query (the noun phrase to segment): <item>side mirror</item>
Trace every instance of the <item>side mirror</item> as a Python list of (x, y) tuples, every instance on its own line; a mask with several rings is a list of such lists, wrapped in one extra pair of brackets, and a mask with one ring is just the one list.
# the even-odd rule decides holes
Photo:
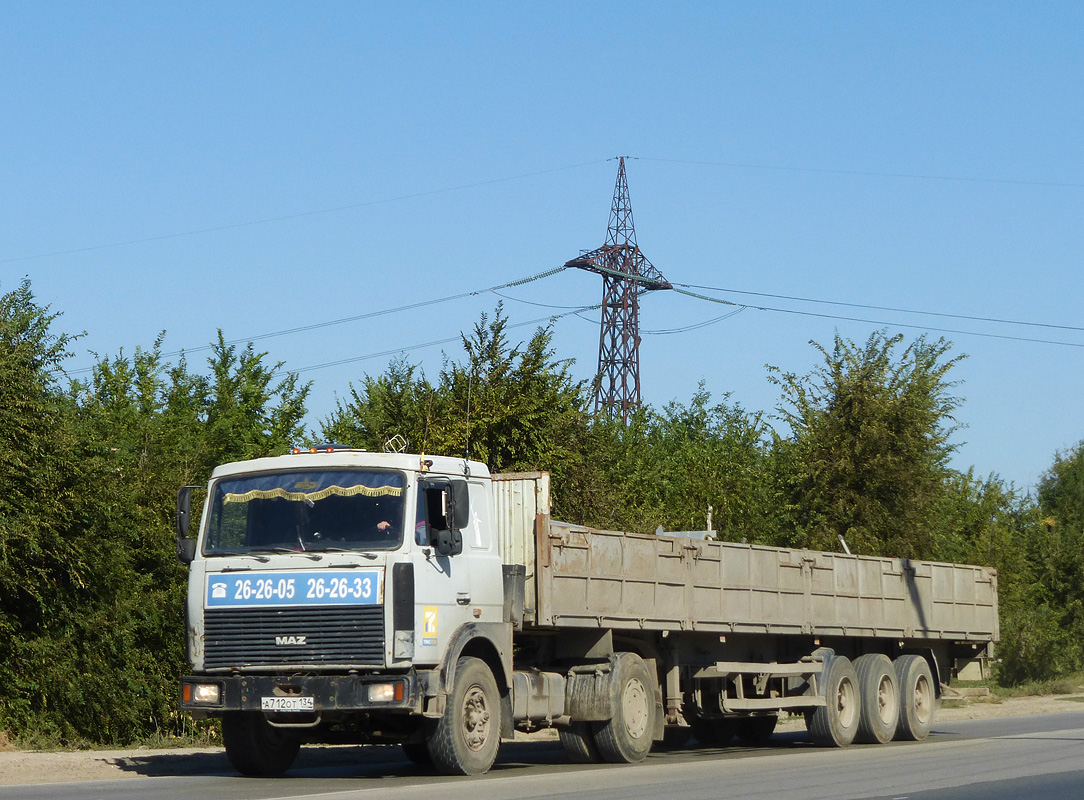
[(195, 559), (196, 545), (196, 540), (187, 538), (177, 540), (177, 556), (180, 562), (184, 564), (189, 564)]
[(187, 537), (190, 522), (191, 510), (191, 490), (198, 487), (184, 486), (178, 491), (176, 516), (177, 556), (180, 561), (185, 564), (191, 563), (195, 557), (196, 541)]
[(434, 529), (431, 538), (431, 546), (433, 546), (438, 556), (452, 556), (461, 554), (463, 547), (462, 532), (457, 529)]
[(179, 489), (177, 499), (176, 524), (176, 532), (178, 539), (185, 538), (189, 527), (191, 502), (191, 486), (184, 486)]
[(458, 531), (468, 526), (470, 517), (469, 510), (469, 495), (467, 482), (462, 480), (452, 480), (446, 489), (446, 517), (450, 528)]
[[(427, 488), (427, 518), (430, 544), (439, 556), (448, 556), (459, 555), (463, 548), (462, 529), (468, 525), (470, 517), (468, 485), (464, 480), (450, 480)], [(439, 505), (433, 505), (439, 501)]]

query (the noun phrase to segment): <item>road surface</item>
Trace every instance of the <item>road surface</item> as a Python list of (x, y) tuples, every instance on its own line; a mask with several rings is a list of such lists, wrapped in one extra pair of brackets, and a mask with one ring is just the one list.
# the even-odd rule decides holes
[(1079, 800), (1084, 797), (1084, 711), (1034, 716), (940, 723), (926, 742), (825, 749), (810, 746), (804, 732), (776, 734), (769, 747), (695, 748), (653, 754), (640, 765), (570, 765), (556, 742), (511, 743), (502, 747), (501, 758), (489, 774), (475, 778), (445, 778), (425, 773), (404, 759), (396, 747), (342, 748), (306, 748), (288, 777), (273, 780), (245, 778), (234, 775), (223, 757), (148, 756), (126, 766), (138, 776), (119, 780), (0, 786), (0, 797), (27, 800), (153, 800), (182, 797), (204, 800), (443, 800), (667, 800), (905, 800)]

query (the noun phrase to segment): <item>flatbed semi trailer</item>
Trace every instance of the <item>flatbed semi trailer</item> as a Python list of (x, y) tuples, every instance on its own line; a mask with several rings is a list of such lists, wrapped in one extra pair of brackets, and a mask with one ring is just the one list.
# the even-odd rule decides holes
[(213, 473), (197, 537), (188, 538), (192, 486), (181, 490), (178, 503), (178, 554), (190, 567), (186, 636), (192, 672), (181, 680), (181, 707), (199, 716), (221, 716), (227, 755), (239, 772), (266, 775), (284, 772), (304, 742), (400, 742), (409, 757), (449, 774), (476, 774), (490, 769), (503, 735), (553, 726), (572, 761), (636, 762), (645, 757), (655, 741), (695, 738), (708, 745), (770, 737), (780, 712), (803, 713), (813, 741), (828, 746), (925, 738), (932, 724), (941, 689), (963, 664), (987, 656), (998, 637), (996, 572), (982, 567), (596, 530), (551, 519), (547, 473), (491, 474), (482, 463), (432, 456), (365, 452), (330, 446), (285, 456), (224, 465)]

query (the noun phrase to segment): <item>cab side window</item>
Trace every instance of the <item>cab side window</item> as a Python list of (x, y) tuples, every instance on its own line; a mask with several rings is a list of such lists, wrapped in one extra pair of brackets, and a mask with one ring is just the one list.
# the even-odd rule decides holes
[(430, 545), (430, 530), (442, 530), (447, 528), (447, 523), (442, 508), (443, 484), (419, 483), (416, 513), (415, 540), (417, 544), (425, 546)]

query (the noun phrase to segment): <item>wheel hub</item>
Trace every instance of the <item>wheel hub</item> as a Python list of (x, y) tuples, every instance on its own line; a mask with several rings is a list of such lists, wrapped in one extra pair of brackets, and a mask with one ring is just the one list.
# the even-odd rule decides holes
[(855, 688), (849, 680), (843, 680), (839, 682), (836, 698), (836, 707), (839, 721), (845, 728), (849, 728), (854, 722), (855, 715), (857, 714), (857, 705), (855, 695)]
[(929, 720), (932, 713), (931, 690), (930, 686), (923, 675), (916, 681), (914, 693), (914, 704), (916, 716), (920, 722), (924, 724)]
[(474, 751), (482, 750), (489, 737), (491, 715), (487, 707), (485, 694), (480, 686), (472, 686), (465, 695), (463, 708), (464, 734), (467, 746)]
[(887, 724), (894, 722), (898, 714), (897, 703), (897, 695), (892, 682), (886, 675), (879, 683), (877, 700), (878, 704), (878, 712), (881, 720)]
[(622, 693), (622, 702), (624, 714), (625, 726), (628, 733), (633, 739), (639, 739), (645, 735), (649, 717), (649, 700), (644, 685), (638, 680), (630, 680)]

